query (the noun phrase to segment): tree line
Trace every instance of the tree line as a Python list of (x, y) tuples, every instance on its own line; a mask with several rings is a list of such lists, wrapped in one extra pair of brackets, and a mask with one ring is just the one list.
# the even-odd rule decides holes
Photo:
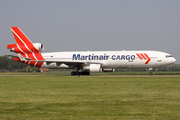
[(26, 71), (30, 72), (31, 71), (39, 71), (39, 68), (28, 65), (21, 62), (14, 61), (12, 57), (4, 56), (0, 56), (0, 70), (1, 72), (10, 71), (22, 71), (22, 72)]

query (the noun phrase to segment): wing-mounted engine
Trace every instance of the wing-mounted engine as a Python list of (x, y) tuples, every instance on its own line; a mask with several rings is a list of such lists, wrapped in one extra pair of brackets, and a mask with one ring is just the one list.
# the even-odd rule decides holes
[(10, 49), (11, 52), (22, 53), (23, 54), (24, 53), (28, 53), (35, 52), (33, 53), (42, 52), (40, 51), (44, 50), (44, 45), (40, 43), (34, 43), (31, 45), (17, 44), (13, 44), (7, 45), (7, 49)]
[(102, 69), (101, 64), (91, 64), (88, 66), (84, 66), (83, 69), (90, 72), (102, 72)]

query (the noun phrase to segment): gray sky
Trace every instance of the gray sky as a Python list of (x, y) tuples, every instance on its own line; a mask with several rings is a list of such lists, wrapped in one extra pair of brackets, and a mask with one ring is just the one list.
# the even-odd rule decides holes
[(39, 42), (45, 44), (45, 50), (42, 52), (69, 51), (100, 50), (138, 50), (154, 50), (166, 52), (171, 54), (177, 59), (176, 63), (180, 63), (180, 54), (179, 56), (180, 48), (180, 0), (27, 0), (0, 0), (0, 38), (1, 42), (0, 47), (0, 55), (11, 54), (7, 48), (7, 44), (12, 44), (16, 42), (10, 29), (11, 26), (17, 26), (30, 38), (32, 42)]

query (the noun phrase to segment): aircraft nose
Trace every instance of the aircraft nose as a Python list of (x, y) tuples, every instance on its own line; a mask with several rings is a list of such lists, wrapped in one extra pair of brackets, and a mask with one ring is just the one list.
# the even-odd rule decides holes
[(176, 62), (176, 59), (173, 57), (172, 61), (173, 63)]
[(174, 57), (173, 57), (166, 59), (167, 66), (168, 65), (172, 64), (177, 61), (176, 60)]

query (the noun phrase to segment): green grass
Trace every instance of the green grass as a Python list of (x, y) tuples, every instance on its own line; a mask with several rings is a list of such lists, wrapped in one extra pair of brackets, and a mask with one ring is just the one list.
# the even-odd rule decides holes
[(27, 119), (40, 120), (38, 119), (53, 120), (58, 119), (69, 120), (73, 119), (77, 120), (84, 119), (101, 120), (138, 119), (144, 119), (148, 120), (157, 119), (161, 120), (164, 119), (180, 119), (180, 77), (111, 77), (79, 77), (75, 76), (71, 77), (53, 76), (0, 76), (0, 119), (9, 119), (7, 120), (15, 119), (22, 120)]
[[(42, 72), (44, 73), (36, 72), (0, 72), (0, 75), (71, 75), (71, 74), (70, 70), (68, 73), (68, 71), (64, 71), (62, 72)], [(91, 75), (149, 75), (149, 71), (143, 71), (135, 72), (137, 71), (133, 72), (127, 71), (128, 72), (121, 71), (119, 72), (107, 72), (95, 73), (91, 73)], [(180, 71), (161, 71), (155, 72), (157, 71), (152, 71), (153, 73), (153, 75), (180, 75)]]

